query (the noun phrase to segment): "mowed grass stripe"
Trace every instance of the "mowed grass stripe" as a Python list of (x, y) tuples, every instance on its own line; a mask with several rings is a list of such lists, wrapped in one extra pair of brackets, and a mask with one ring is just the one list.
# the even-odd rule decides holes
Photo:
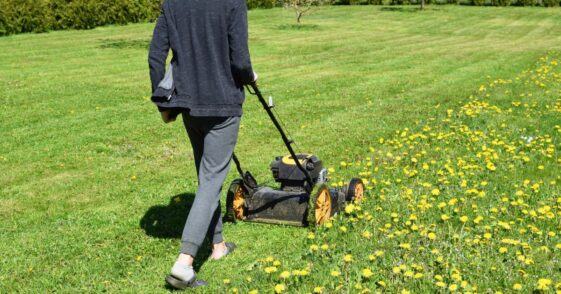
[[(25, 291), (34, 292), (46, 289), (100, 291), (163, 292), (162, 280), (177, 250), (178, 240), (153, 238), (139, 228), (139, 221), (151, 207), (168, 205), (172, 196), (195, 190), (196, 184), (188, 143), (180, 122), (165, 127), (153, 107), (147, 99), (149, 89), (145, 48), (101, 48), (110, 41), (148, 41), (154, 24), (137, 24), (128, 26), (0, 38), (0, 46), (11, 50), (0, 52), (0, 98), (3, 103), (1, 120), (4, 137), (1, 141), (0, 167), (11, 172), (0, 177), (1, 226), (7, 228), (2, 234), (4, 258), (0, 271), (0, 289), (13, 290), (25, 281)], [(410, 126), (418, 119), (442, 116), (444, 107), (456, 106), (490, 77), (512, 77), (534, 64), (537, 57), (549, 50), (561, 47), (557, 10), (472, 8), (444, 6), (430, 10), (425, 14), (395, 11), (383, 11), (383, 7), (341, 7), (325, 8), (305, 18), (304, 22), (318, 27), (300, 31), (280, 27), (292, 23), (292, 14), (280, 9), (251, 11), (250, 16), (252, 56), (264, 90), (275, 97), (277, 108), (300, 150), (317, 153), (331, 167), (342, 161), (364, 157), (369, 144), (405, 125)], [(226, 236), (238, 242), (243, 253), (221, 264), (206, 263), (200, 276), (213, 279), (210, 292), (223, 291), (222, 278), (233, 278), (220, 268), (231, 268), (236, 275), (243, 276), (254, 261), (273, 252), (290, 260), (298, 257), (305, 242), (306, 230), (245, 224), (233, 225), (227, 224)], [(276, 132), (253, 96), (248, 96), (237, 151), (244, 165), (262, 181), (271, 182), (268, 166), (274, 155), (286, 153)], [(143, 255), (142, 264), (134, 259)], [(233, 171), (227, 181), (237, 176)], [(34, 248), (25, 253), (21, 248)]]

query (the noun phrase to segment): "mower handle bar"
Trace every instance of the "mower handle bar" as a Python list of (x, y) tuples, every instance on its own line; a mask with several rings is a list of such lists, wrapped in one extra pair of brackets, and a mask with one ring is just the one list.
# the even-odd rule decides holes
[(248, 88), (249, 94), (256, 95), (277, 129), (281, 135), (283, 141), (294, 161), (296, 165), (304, 174), (309, 187), (310, 192), (314, 185), (311, 177), (308, 171), (305, 169), (297, 158), (296, 154), (292, 146), (293, 141), (288, 138), (285, 132), (275, 116), (271, 109), (272, 107), (268, 105), (262, 94), (259, 89), (255, 81), (249, 84)]

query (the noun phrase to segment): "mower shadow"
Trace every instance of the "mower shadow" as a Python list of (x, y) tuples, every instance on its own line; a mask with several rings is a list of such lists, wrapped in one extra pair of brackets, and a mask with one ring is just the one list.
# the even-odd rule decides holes
[[(140, 227), (145, 231), (146, 235), (156, 238), (169, 239), (180, 239), (182, 235), (183, 230), (186, 220), (194, 201), (195, 194), (191, 193), (184, 193), (171, 197), (168, 206), (158, 205), (149, 208), (140, 221)], [(207, 238), (201, 247), (196, 258), (193, 266), (195, 271), (199, 271), (203, 264), (207, 261), (211, 254), (211, 243)], [(178, 242), (178, 249), (180, 245)]]

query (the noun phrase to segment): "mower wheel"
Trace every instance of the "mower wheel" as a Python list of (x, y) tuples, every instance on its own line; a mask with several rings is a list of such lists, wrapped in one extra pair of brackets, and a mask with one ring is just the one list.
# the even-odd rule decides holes
[(346, 197), (346, 201), (349, 202), (359, 202), (363, 199), (364, 195), (364, 185), (363, 181), (359, 178), (352, 178), (347, 189)]
[(243, 180), (239, 179), (235, 179), (231, 184), (228, 190), (227, 195), (227, 201), (226, 205), (227, 211), (227, 219), (235, 222), (239, 220), (244, 220), (246, 217), (247, 209), (246, 198), (247, 192), (243, 184)]
[(319, 187), (316, 193), (314, 204), (313, 209), (314, 207), (314, 219), (316, 225), (320, 225), (326, 222), (331, 218), (334, 213), (333, 205), (335, 204), (331, 195), (329, 188), (324, 184)]

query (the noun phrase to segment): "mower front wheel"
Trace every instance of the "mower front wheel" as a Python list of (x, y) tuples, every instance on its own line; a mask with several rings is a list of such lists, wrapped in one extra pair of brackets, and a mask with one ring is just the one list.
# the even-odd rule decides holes
[(243, 184), (243, 180), (239, 179), (235, 179), (231, 184), (229, 188), (227, 193), (226, 208), (226, 218), (233, 222), (239, 221), (245, 219), (247, 214), (247, 206), (246, 199), (247, 193), (246, 189)]
[(361, 202), (364, 196), (364, 191), (365, 189), (363, 181), (359, 178), (352, 178), (347, 189), (346, 197), (346, 201), (349, 202)]

